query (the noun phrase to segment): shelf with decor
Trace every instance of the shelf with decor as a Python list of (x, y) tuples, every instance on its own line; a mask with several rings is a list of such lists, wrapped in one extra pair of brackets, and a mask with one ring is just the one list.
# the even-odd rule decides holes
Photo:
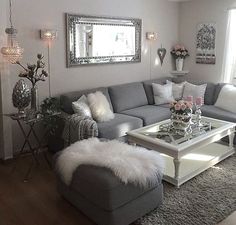
[(175, 70), (170, 72), (173, 76), (179, 77), (182, 77), (188, 75), (189, 73), (189, 71), (187, 70), (179, 71)]

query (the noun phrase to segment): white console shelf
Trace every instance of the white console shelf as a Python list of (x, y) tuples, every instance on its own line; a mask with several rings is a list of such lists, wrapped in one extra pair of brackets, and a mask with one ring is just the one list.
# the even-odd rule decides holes
[(171, 71), (171, 73), (173, 76), (180, 77), (185, 76), (190, 73), (188, 72), (190, 71), (184, 70), (186, 71)]

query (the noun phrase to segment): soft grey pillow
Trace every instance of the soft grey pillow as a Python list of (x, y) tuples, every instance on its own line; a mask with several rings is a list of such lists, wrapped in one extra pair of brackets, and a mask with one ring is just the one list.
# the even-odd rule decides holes
[(184, 86), (186, 82), (179, 83), (175, 83), (168, 80), (165, 82), (168, 84), (172, 84), (172, 93), (175, 100), (179, 100), (182, 99), (183, 96)]
[(183, 99), (185, 99), (189, 96), (192, 96), (193, 98), (193, 102), (195, 102), (196, 98), (200, 97), (204, 100), (205, 91), (206, 91), (207, 84), (197, 85), (192, 84), (188, 82), (186, 82), (184, 86)]
[(89, 106), (88, 105), (87, 97), (84, 95), (82, 95), (77, 101), (73, 102), (72, 103), (72, 108), (74, 112), (75, 113), (81, 115), (79, 116), (84, 116), (91, 117), (92, 119), (92, 114)]
[(154, 99), (155, 105), (159, 105), (169, 103), (173, 101), (174, 101), (174, 99), (172, 93), (172, 85), (171, 83), (163, 85), (154, 83), (152, 83), (153, 91), (154, 95)]

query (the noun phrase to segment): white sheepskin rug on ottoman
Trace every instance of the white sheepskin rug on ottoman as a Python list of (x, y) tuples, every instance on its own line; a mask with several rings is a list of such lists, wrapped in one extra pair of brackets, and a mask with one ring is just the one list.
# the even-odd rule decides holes
[(145, 187), (149, 185), (154, 184), (161, 178), (164, 166), (163, 160), (159, 153), (155, 151), (151, 151), (144, 148), (130, 145), (120, 142), (116, 140), (106, 141), (101, 141), (97, 138), (91, 138), (86, 140), (80, 141), (73, 144), (62, 151), (57, 160), (56, 165), (56, 170), (60, 173), (63, 180), (68, 186), (71, 182), (73, 174), (79, 165), (90, 165), (108, 168), (125, 184), (130, 183), (141, 186)]

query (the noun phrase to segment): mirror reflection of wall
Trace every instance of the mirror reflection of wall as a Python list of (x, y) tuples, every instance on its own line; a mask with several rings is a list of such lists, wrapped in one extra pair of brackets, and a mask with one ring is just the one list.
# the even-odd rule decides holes
[(77, 24), (76, 28), (77, 30), (76, 35), (77, 33), (76, 42), (77, 45), (76, 50), (76, 57), (91, 57), (114, 56), (129, 56), (135, 54), (135, 27), (131, 26), (116, 26), (94, 25)]
[(135, 29), (134, 27), (124, 26), (111, 26), (96, 25), (94, 28), (93, 50), (93, 56), (119, 56), (134, 55), (135, 53)]
[(90, 57), (92, 54), (92, 42), (93, 30), (93, 26), (91, 25), (77, 24), (76, 29), (76, 41), (76, 57)]

